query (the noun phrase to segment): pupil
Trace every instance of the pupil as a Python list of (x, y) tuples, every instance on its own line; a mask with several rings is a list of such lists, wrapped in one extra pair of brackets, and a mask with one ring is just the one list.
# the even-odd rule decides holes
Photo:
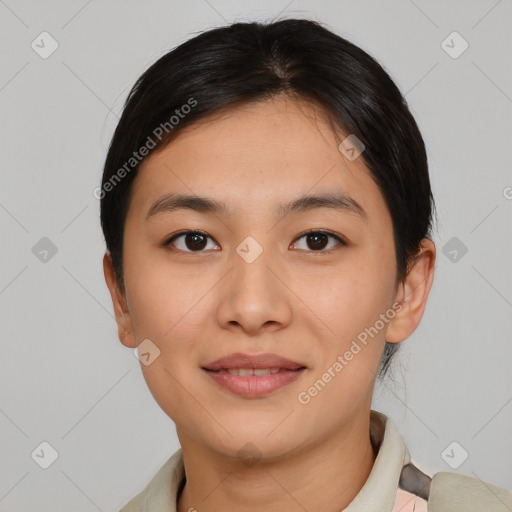
[[(193, 234), (188, 234), (186, 237), (186, 244), (188, 249), (193, 250), (201, 249), (205, 247), (206, 243), (206, 237), (200, 233), (191, 233)], [(187, 243), (191, 240), (193, 239), (192, 244)]]
[(326, 241), (327, 237), (328, 236), (322, 233), (314, 233), (316, 234), (311, 234), (307, 236), (310, 241), (313, 240), (313, 247), (310, 246), (310, 248), (323, 249), (326, 245), (326, 243), (321, 243)]

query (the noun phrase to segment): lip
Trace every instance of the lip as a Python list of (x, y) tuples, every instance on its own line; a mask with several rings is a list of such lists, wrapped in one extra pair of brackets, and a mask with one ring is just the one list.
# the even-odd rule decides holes
[[(202, 370), (220, 386), (234, 394), (248, 398), (256, 398), (266, 396), (295, 381), (305, 372), (306, 366), (274, 354), (267, 353), (254, 355), (235, 353), (217, 360), (203, 367)], [(227, 370), (238, 368), (256, 369), (261, 368), (280, 368), (279, 372), (274, 374), (258, 376), (254, 375), (247, 376), (231, 375)]]
[(279, 368), (287, 370), (296, 370), (307, 367), (302, 364), (271, 353), (255, 354), (255, 355), (240, 353), (233, 353), (233, 354), (223, 357), (205, 365), (203, 369), (216, 371), (224, 369), (247, 368), (253, 369), (264, 368)]

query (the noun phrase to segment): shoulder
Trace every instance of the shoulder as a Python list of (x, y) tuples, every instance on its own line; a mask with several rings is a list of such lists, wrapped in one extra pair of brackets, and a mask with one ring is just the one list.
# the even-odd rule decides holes
[(442, 471), (431, 477), (419, 470), (410, 460), (403, 468), (400, 477), (399, 486), (393, 511), (408, 512), (466, 512), (512, 512), (512, 492), (501, 488), (479, 479), (464, 475)]
[(185, 477), (183, 462), (182, 451), (180, 447), (160, 468), (143, 490), (131, 499), (119, 512), (174, 512), (175, 509), (176, 497)]
[(424, 474), (410, 462), (404, 467), (392, 512), (512, 512), (512, 492), (476, 478), (465, 475), (449, 472), (438, 472), (431, 478)]
[(510, 512), (512, 509), (512, 493), (508, 490), (493, 485), (480, 479), (455, 473), (447, 472), (437, 472), (432, 478), (431, 487), (428, 502), (428, 512), (435, 512), (448, 511), (453, 512)]

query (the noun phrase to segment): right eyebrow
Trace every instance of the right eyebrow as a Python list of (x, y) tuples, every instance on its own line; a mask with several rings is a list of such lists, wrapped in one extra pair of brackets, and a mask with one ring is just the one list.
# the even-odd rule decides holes
[(227, 206), (223, 203), (212, 198), (203, 197), (194, 195), (174, 194), (166, 194), (155, 201), (146, 214), (146, 220), (160, 213), (175, 211), (181, 209), (189, 209), (203, 213), (210, 213), (214, 214), (221, 213), (227, 214), (228, 210)]

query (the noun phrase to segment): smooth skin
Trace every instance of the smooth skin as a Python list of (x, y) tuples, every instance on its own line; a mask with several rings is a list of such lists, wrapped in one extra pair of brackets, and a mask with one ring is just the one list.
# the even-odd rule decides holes
[[(428, 239), (423, 240), (404, 282), (397, 283), (392, 221), (383, 197), (361, 157), (350, 162), (337, 147), (347, 134), (336, 133), (317, 106), (290, 97), (276, 97), (213, 116), (184, 130), (166, 147), (146, 158), (135, 179), (124, 231), (124, 262), (125, 296), (116, 284), (108, 251), (103, 260), (105, 279), (111, 294), (121, 343), (132, 349), (148, 338), (162, 351), (150, 366), (140, 365), (146, 382), (157, 403), (175, 423), (188, 479), (178, 501), (178, 512), (194, 508), (201, 512), (225, 510), (273, 512), (315, 510), (338, 512), (347, 506), (362, 488), (376, 459), (369, 437), (371, 398), (385, 342), (399, 343), (411, 335), (421, 320), (433, 279), (436, 246)], [(253, 354), (272, 352), (307, 366), (298, 380), (262, 398), (244, 398), (219, 387), (201, 367), (234, 351)], [(372, 325), (397, 302), (402, 307), (385, 326), (307, 405), (299, 402), (298, 395), (312, 386), (350, 345), (360, 332)], [(278, 216), (275, 208), (304, 194), (318, 194), (339, 192), (358, 202), (367, 215), (324, 207)], [(183, 209), (163, 212), (145, 219), (152, 204), (165, 193), (194, 194), (225, 202), (229, 209), (225, 215)], [(236, 248), (249, 235), (262, 247), (263, 253), (250, 264), (237, 253)], [(165, 247), (163, 243), (175, 233), (198, 229), (208, 234), (200, 251), (189, 236), (181, 236)], [(236, 455), (250, 441), (262, 457), (251, 466)], [(329, 231), (346, 240), (346, 246), (330, 236), (314, 240), (303, 233), (313, 230)]]

